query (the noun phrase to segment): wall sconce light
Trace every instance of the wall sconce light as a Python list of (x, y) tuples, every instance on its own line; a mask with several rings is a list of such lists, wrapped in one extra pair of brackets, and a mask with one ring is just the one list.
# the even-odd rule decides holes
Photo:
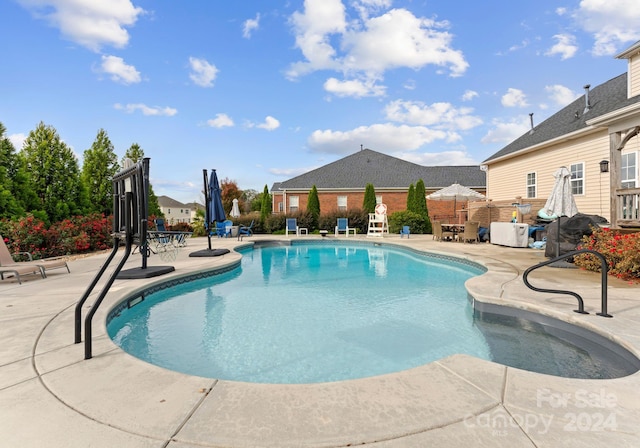
[(600, 167), (600, 171), (601, 173), (605, 173), (609, 172), (609, 161), (607, 160), (601, 160), (603, 161), (599, 162)]

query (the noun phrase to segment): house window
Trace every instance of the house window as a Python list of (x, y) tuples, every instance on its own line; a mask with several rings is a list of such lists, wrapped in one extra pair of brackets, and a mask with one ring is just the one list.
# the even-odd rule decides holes
[(337, 199), (337, 207), (339, 211), (346, 211), (347, 209), (347, 196), (338, 196)]
[(289, 211), (292, 212), (297, 212), (299, 208), (299, 197), (297, 196), (290, 196), (289, 199)]
[(572, 164), (570, 168), (571, 176), (571, 182), (572, 194), (577, 195), (582, 195), (584, 192), (584, 163), (580, 163)]
[(621, 159), (621, 188), (635, 188), (637, 184), (637, 158), (635, 152), (630, 152), (632, 153), (622, 154)]
[(382, 200), (382, 196), (380, 195), (376, 195), (376, 204), (379, 204), (383, 203)]
[(526, 179), (527, 185), (526, 184), (527, 191), (527, 198), (535, 198), (537, 195), (536, 172), (530, 172), (532, 173), (527, 173), (527, 181)]
[(279, 212), (283, 212), (284, 206), (283, 202), (278, 202), (278, 210)]

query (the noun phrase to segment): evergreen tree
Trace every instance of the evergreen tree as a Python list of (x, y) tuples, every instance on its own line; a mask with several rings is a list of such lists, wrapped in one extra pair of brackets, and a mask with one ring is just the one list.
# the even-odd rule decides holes
[(94, 211), (108, 215), (112, 213), (113, 205), (113, 186), (112, 181), (113, 177), (119, 168), (114, 148), (106, 132), (102, 129), (100, 129), (90, 149), (85, 150), (82, 171), (82, 180), (88, 191), (88, 196), (92, 207)]
[(426, 193), (424, 181), (421, 179), (416, 183), (415, 192), (415, 210), (411, 210), (417, 213), (424, 217), (428, 216), (428, 213), (426, 201)]
[(38, 199), (40, 208), (45, 211), (49, 222), (57, 222), (70, 217), (84, 214), (88, 205), (86, 201), (86, 191), (83, 187), (80, 177), (80, 172), (77, 159), (71, 150), (60, 138), (55, 129), (40, 122), (34, 131), (30, 132), (21, 151), (25, 168), (30, 174), (34, 191)]
[(407, 204), (406, 209), (409, 211), (415, 211), (416, 204), (415, 203), (415, 188), (413, 183), (411, 183), (409, 188), (407, 196)]
[(320, 205), (317, 188), (314, 184), (308, 195), (307, 206), (307, 210), (311, 216), (310, 228), (313, 230), (318, 228), (320, 212)]
[(25, 215), (25, 210), (20, 201), (16, 198), (14, 180), (18, 169), (20, 165), (13, 145), (9, 139), (5, 137), (6, 128), (0, 122), (0, 218), (13, 218)]
[(415, 194), (415, 202), (416, 206), (414, 211), (421, 216), (422, 216), (425, 221), (425, 233), (430, 233), (432, 229), (427, 207), (426, 198), (426, 193), (424, 181), (421, 179), (416, 183)]
[(374, 187), (372, 183), (366, 183), (363, 204), (363, 210), (367, 213), (375, 213), (376, 201), (376, 197)]
[(272, 204), (271, 206), (272, 200), (267, 186), (265, 183), (264, 189), (262, 195), (262, 200), (260, 212), (260, 221), (264, 229), (264, 224), (269, 216), (271, 215), (272, 209)]
[[(164, 215), (161, 211), (158, 201), (157, 197), (154, 192), (151, 183), (149, 183), (148, 200), (148, 216), (163, 217), (164, 219)], [(124, 167), (124, 163), (127, 158), (136, 163), (142, 161), (144, 158), (144, 151), (137, 143), (133, 143), (127, 151), (121, 161), (121, 168)], [(151, 165), (150, 168), (151, 171)]]

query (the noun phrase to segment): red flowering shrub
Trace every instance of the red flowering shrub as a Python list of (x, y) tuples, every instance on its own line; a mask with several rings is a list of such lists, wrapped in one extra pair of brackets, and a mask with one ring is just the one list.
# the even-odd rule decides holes
[[(601, 253), (605, 258), (607, 262), (610, 274), (622, 279), (640, 279), (640, 233), (632, 233), (624, 234), (615, 230), (607, 229), (594, 229), (592, 236), (584, 236), (582, 242), (578, 248), (594, 250)], [(574, 258), (575, 264), (587, 270), (599, 272), (601, 267), (601, 262), (596, 256), (589, 254), (581, 254)]]
[(44, 222), (31, 216), (15, 221), (3, 220), (0, 224), (7, 245), (11, 253), (24, 252), (30, 252), (34, 259), (44, 258), (54, 256), (68, 255), (106, 249), (112, 246), (111, 230), (112, 226), (112, 219), (99, 214), (93, 214), (86, 216), (78, 216), (53, 224), (47, 229)]

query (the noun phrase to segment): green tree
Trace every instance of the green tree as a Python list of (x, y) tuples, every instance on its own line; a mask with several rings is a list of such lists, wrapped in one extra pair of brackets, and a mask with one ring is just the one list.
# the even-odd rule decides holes
[(312, 228), (317, 228), (318, 220), (321, 211), (320, 206), (319, 198), (317, 189), (315, 185), (313, 185), (311, 190), (308, 196), (307, 209), (312, 215), (314, 219), (314, 227)]
[(430, 234), (431, 230), (431, 223), (429, 218), (426, 200), (426, 193), (424, 181), (421, 179), (416, 183), (415, 192), (415, 210), (411, 210), (423, 217), (425, 221), (425, 232)]
[(19, 160), (15, 152), (15, 148), (11, 142), (5, 135), (6, 129), (2, 123), (0, 123), (0, 218), (7, 218), (9, 219), (24, 216), (25, 210), (22, 203), (16, 196), (16, 185), (13, 183), (20, 166)]
[(80, 172), (77, 159), (71, 150), (60, 138), (56, 130), (52, 127), (40, 122), (34, 131), (30, 132), (21, 151), (25, 168), (30, 173), (32, 184), (40, 206), (46, 213), (49, 223), (60, 221), (68, 217), (85, 214), (88, 204), (86, 198), (86, 191), (83, 187), (80, 177)]
[(85, 150), (82, 171), (82, 180), (87, 189), (91, 206), (94, 211), (108, 215), (112, 213), (113, 205), (113, 186), (112, 181), (113, 177), (119, 168), (116, 154), (114, 152), (114, 148), (106, 132), (102, 129), (100, 129), (90, 149)]
[(264, 224), (268, 218), (271, 214), (272, 210), (272, 199), (267, 186), (265, 183), (264, 189), (262, 195), (262, 202), (260, 212), (260, 221), (264, 229)]
[(363, 204), (363, 210), (367, 213), (374, 213), (376, 205), (376, 199), (375, 190), (373, 184), (367, 183), (365, 187), (365, 190)]
[[(152, 185), (149, 182), (148, 201), (148, 216), (165, 217), (161, 210), (158, 202), (157, 197), (154, 192)], [(137, 143), (133, 143), (130, 147), (125, 153), (121, 161), (121, 167), (124, 167), (124, 163), (127, 158), (136, 163), (144, 159), (144, 151)]]
[(144, 152), (142, 148), (137, 143), (133, 143), (130, 147), (125, 153), (121, 161), (121, 167), (124, 167), (124, 163), (127, 158), (131, 160), (135, 163), (141, 161), (144, 157)]
[(406, 209), (410, 211), (415, 211), (416, 206), (415, 195), (415, 188), (413, 183), (411, 183), (409, 188), (407, 196), (407, 204)]

